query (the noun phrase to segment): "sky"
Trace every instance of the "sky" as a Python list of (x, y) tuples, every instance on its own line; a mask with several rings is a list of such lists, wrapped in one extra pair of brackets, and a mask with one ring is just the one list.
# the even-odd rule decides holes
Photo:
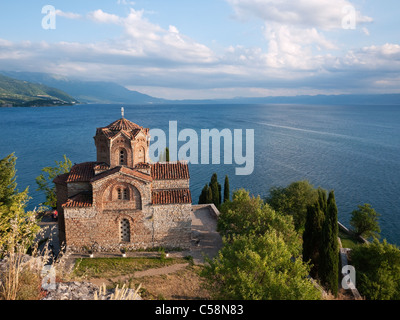
[[(328, 94), (371, 93), (400, 93), (400, 1), (392, 0), (139, 0), (63, 0), (1, 0), (0, 5), (0, 70), (13, 71), (45, 72), (82, 80), (115, 82), (128, 88), (156, 97), (170, 99), (195, 99)], [(51, 6), (56, 12), (52, 16), (45, 6)]]

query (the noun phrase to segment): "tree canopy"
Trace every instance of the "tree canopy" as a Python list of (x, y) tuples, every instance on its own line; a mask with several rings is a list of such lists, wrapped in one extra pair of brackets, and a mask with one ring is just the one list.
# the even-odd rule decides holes
[(207, 279), (215, 298), (222, 299), (319, 299), (321, 295), (308, 278), (309, 268), (308, 264), (303, 262), (301, 256), (301, 240), (294, 227), (292, 217), (277, 213), (259, 197), (252, 197), (246, 190), (242, 189), (234, 192), (232, 196), (232, 201), (228, 201), (222, 204), (220, 217), (218, 221), (218, 229), (224, 237), (224, 245), (215, 259), (209, 260), (204, 270), (203, 274)]
[(380, 243), (378, 239), (374, 238), (372, 242), (357, 246), (351, 251), (351, 262), (354, 266), (356, 271), (356, 286), (362, 295), (371, 300), (400, 300), (400, 248), (384, 240)]
[(358, 210), (354, 210), (351, 215), (350, 225), (353, 227), (356, 234), (365, 238), (378, 237), (381, 230), (380, 229), (378, 220), (379, 214), (372, 208), (370, 204), (366, 204), (362, 205), (358, 205)]
[(296, 230), (303, 230), (306, 221), (307, 211), (307, 207), (314, 204), (318, 197), (318, 189), (314, 188), (308, 181), (304, 180), (291, 183), (291, 184), (286, 187), (272, 187), (269, 191), (269, 196), (265, 200), (273, 209), (284, 214), (292, 216), (295, 224)]
[(55, 187), (53, 181), (57, 176), (70, 171), (72, 166), (71, 160), (64, 155), (63, 158), (65, 159), (62, 161), (55, 161), (56, 166), (52, 167), (46, 167), (42, 169), (42, 174), (37, 177), (36, 180), (38, 187), (37, 191), (44, 191), (46, 198), (46, 202), (43, 204), (52, 208), (57, 208), (57, 199), (55, 191)]
[(18, 246), (22, 251), (27, 249), (33, 242), (36, 235), (40, 228), (37, 224), (35, 212), (26, 212), (25, 209), (29, 200), (28, 192), (28, 188), (21, 192), (17, 191), (16, 175), (16, 171), (15, 167), (17, 159), (13, 153), (0, 160), (0, 259), (6, 252), (15, 251)]

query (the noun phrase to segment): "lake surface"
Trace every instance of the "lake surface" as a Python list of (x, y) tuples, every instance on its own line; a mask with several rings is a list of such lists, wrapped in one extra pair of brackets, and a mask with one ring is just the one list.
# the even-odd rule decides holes
[[(314, 106), (292, 105), (161, 105), (125, 106), (125, 118), (149, 129), (159, 128), (168, 132), (169, 121), (177, 121), (178, 131), (187, 128), (195, 129), (200, 135), (200, 129), (253, 129), (255, 154), (253, 174), (245, 176), (235, 175), (235, 170), (239, 165), (190, 164), (192, 203), (197, 203), (202, 187), (208, 183), (213, 172), (218, 174), (219, 182), (223, 185), (225, 175), (229, 176), (231, 190), (244, 187), (253, 194), (265, 197), (272, 186), (285, 186), (294, 181), (306, 179), (316, 186), (335, 191), (340, 221), (349, 227), (349, 215), (359, 204), (370, 203), (380, 215), (381, 237), (400, 246), (400, 106)], [(45, 166), (52, 166), (66, 154), (75, 163), (97, 160), (93, 137), (97, 127), (103, 127), (120, 118), (121, 105), (82, 105), (80, 106), (44, 108), (0, 108), (0, 158), (14, 152), (17, 157), (17, 183), (20, 190), (29, 186), (30, 201), (29, 210), (45, 200), (44, 195), (36, 191), (35, 179)]]

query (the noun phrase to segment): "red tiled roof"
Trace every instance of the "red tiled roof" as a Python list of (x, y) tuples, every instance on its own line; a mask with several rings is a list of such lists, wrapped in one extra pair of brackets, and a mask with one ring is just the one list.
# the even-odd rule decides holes
[(190, 178), (189, 171), (188, 162), (165, 162), (163, 163), (158, 163), (152, 164), (152, 168), (151, 173), (153, 180), (169, 180), (188, 179)]
[(151, 168), (151, 165), (148, 163), (140, 162), (142, 163), (137, 163), (134, 167), (134, 169), (147, 169)]
[(112, 169), (104, 172), (97, 175), (91, 179), (91, 182), (97, 181), (118, 172), (121, 172), (125, 174), (137, 177), (144, 180), (151, 181), (152, 181), (152, 177), (151, 176), (136, 170), (121, 166)]
[(168, 190), (156, 190), (152, 191), (152, 203), (153, 205), (176, 204), (188, 204), (192, 203), (191, 193), (189, 189), (172, 189)]
[(106, 127), (112, 131), (120, 131), (122, 130), (131, 131), (135, 129), (141, 129), (142, 127), (124, 118), (122, 118), (120, 119), (115, 121)]
[(123, 118), (120, 119), (115, 121), (109, 125), (103, 128), (97, 128), (97, 130), (96, 135), (102, 132), (106, 137), (106, 138), (111, 139), (115, 136), (121, 131), (125, 133), (129, 138), (134, 138), (140, 131), (144, 131), (145, 134), (148, 134), (149, 130), (148, 128), (144, 128), (130, 121)]
[(74, 165), (71, 169), (67, 182), (88, 182), (95, 176), (94, 167), (99, 164), (96, 162), (85, 162), (87, 163), (82, 163)]
[(99, 163), (95, 165), (93, 169), (96, 170), (107, 170), (111, 167), (108, 164), (104, 163)]
[(80, 193), (68, 199), (66, 203), (62, 205), (62, 207), (67, 208), (80, 207), (78, 208), (87, 207), (92, 207), (92, 195), (87, 193)]

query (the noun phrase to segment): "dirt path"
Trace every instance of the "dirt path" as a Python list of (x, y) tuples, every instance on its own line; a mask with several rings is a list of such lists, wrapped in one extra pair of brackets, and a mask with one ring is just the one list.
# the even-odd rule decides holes
[(112, 278), (113, 279), (100, 278), (96, 278), (88, 279), (88, 281), (95, 284), (99, 286), (104, 283), (107, 285), (112, 283), (110, 282), (125, 282), (130, 279), (134, 279), (143, 277), (152, 276), (165, 275), (177, 272), (186, 268), (190, 263), (185, 263), (183, 264), (176, 264), (164, 267), (148, 269), (143, 271), (137, 271), (130, 275), (126, 275)]
[(134, 277), (137, 278), (148, 276), (164, 275), (167, 274), (173, 273), (181, 270), (189, 266), (189, 263), (185, 263), (183, 264), (175, 264), (173, 265), (160, 268), (149, 269), (144, 271), (138, 271), (134, 273)]

